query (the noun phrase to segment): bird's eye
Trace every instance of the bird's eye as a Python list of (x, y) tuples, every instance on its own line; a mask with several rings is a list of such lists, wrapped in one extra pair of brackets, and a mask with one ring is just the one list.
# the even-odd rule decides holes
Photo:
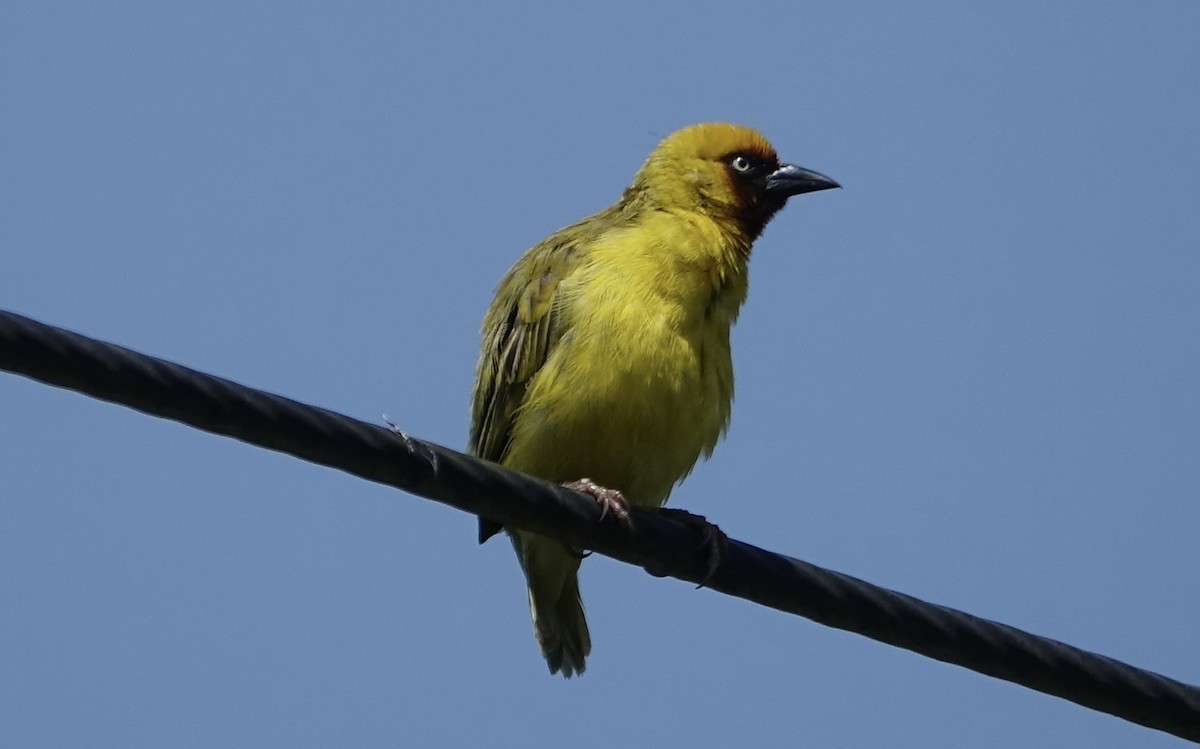
[(729, 161), (730, 165), (736, 172), (747, 173), (752, 170), (754, 165), (751, 159), (744, 155), (736, 155)]

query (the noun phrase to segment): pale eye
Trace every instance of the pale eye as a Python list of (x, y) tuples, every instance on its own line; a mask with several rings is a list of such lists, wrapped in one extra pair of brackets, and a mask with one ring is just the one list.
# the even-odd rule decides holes
[(751, 171), (753, 165), (750, 159), (743, 155), (737, 155), (731, 159), (730, 166), (736, 171), (744, 173)]

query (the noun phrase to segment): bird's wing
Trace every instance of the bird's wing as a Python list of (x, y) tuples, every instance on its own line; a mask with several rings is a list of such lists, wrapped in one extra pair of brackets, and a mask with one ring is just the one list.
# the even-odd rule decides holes
[[(485, 319), (482, 350), (474, 387), (470, 442), (472, 454), (494, 462), (502, 462), (508, 449), (514, 418), (524, 399), (529, 382), (546, 361), (549, 353), (566, 328), (562, 305), (557, 304), (559, 284), (579, 267), (578, 236), (565, 233), (550, 238), (529, 252), (504, 278)], [(481, 543), (501, 529), (500, 523), (480, 517), (479, 539)]]

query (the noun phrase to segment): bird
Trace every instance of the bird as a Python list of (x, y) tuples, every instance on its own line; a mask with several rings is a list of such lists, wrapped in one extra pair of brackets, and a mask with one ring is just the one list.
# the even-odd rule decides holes
[[(702, 456), (709, 458), (730, 421), (734, 383), (729, 334), (747, 294), (747, 271), (752, 245), (789, 197), (841, 186), (827, 175), (780, 161), (770, 142), (755, 129), (721, 121), (688, 126), (671, 133), (655, 147), (615, 204), (556, 232), (529, 249), (504, 275), (481, 326), (482, 343), (473, 388), (468, 451), (477, 457), (584, 492), (626, 523), (628, 506), (658, 509)], [(524, 574), (535, 637), (549, 669), (568, 678), (583, 673), (592, 647), (577, 576), (583, 554), (554, 539), (509, 527), (508, 533)], [(480, 544), (503, 529), (496, 521), (479, 517)]]

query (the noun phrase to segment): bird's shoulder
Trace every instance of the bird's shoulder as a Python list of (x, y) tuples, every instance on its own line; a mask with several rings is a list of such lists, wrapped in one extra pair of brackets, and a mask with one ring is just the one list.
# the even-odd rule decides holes
[(568, 326), (567, 311), (557, 298), (562, 285), (586, 265), (590, 253), (601, 237), (620, 226), (625, 219), (615, 206), (556, 232), (528, 250), (505, 274), (484, 320), (482, 348), (474, 386), (470, 447), (475, 454), (493, 461), (503, 460), (512, 420), (523, 399), (527, 384), (542, 366)]

